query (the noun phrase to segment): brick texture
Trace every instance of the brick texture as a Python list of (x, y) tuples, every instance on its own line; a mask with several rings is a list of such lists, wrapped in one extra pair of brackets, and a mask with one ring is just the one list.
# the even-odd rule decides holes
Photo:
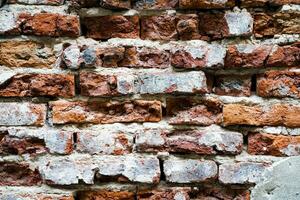
[[(295, 196), (285, 199), (298, 199), (299, 190), (285, 173), (297, 173), (297, 170), (279, 170), (282, 163), (288, 162), (289, 167), (293, 167), (289, 160), (296, 159), (300, 154), (300, 0), (0, 0), (0, 199), (7, 200), (219, 200), (252, 200), (256, 190), (266, 199), (283, 199), (277, 196), (284, 187), (284, 195)], [(277, 184), (277, 177), (288, 183)], [(268, 175), (273, 170), (277, 170), (273, 176)]]

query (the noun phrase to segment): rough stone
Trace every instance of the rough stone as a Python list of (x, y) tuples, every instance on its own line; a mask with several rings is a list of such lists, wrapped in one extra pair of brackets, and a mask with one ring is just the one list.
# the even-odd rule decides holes
[(199, 32), (199, 22), (198, 15), (194, 14), (183, 14), (185, 15), (181, 15), (177, 16), (178, 20), (177, 25), (177, 30), (179, 37), (180, 40), (193, 40), (202, 39), (206, 40), (207, 39), (205, 36), (201, 36)]
[(134, 100), (130, 101), (125, 101), (119, 102), (115, 101), (107, 102), (99, 102), (95, 101), (89, 102), (79, 102), (57, 101), (51, 103), (53, 118), (53, 123), (55, 124), (78, 123), (76, 124), (88, 123), (92, 123), (96, 124), (103, 123), (128, 122), (156, 122), (161, 120), (162, 114), (161, 102), (157, 101)]
[(4, 82), (3, 84), (0, 84), (1, 89), (0, 90), (0, 96), (5, 97), (18, 97), (33, 96), (62, 97), (73, 97), (75, 94), (75, 85), (74, 76), (69, 74), (70, 75), (58, 74), (17, 74)]
[(110, 131), (109, 133), (100, 131), (79, 131), (77, 134), (76, 149), (77, 151), (85, 153), (94, 154), (104, 154), (121, 155), (131, 153), (133, 148), (133, 135), (126, 134), (126, 133)]
[(264, 173), (262, 177), (264, 180), (257, 184), (253, 189), (251, 193), (251, 199), (258, 200), (270, 199), (275, 200), (287, 199), (291, 200), (295, 200), (299, 199), (299, 192), (300, 188), (298, 182), (300, 177), (299, 170), (300, 164), (300, 160), (298, 156), (294, 157), (291, 157), (275, 163)]
[(184, 9), (212, 9), (227, 8), (234, 7), (235, 3), (235, 1), (233, 0), (223, 0), (219, 1), (205, 0), (201, 1), (185, 0), (179, 0), (179, 8)]
[(157, 48), (145, 47), (126, 46), (125, 48), (124, 57), (119, 66), (123, 67), (138, 68), (166, 68), (170, 66), (170, 55), (169, 51), (162, 50)]
[(77, 16), (69, 15), (65, 15), (50, 13), (39, 13), (32, 15), (26, 13), (19, 15), (19, 20), (21, 20), (23, 24), (22, 27), (22, 33), (26, 34), (27, 35), (48, 36), (53, 37), (61, 36), (76, 37), (80, 35), (80, 26), (79, 19)]
[(137, 194), (137, 199), (142, 200), (152, 200), (165, 199), (184, 200), (189, 200), (190, 198), (189, 191), (190, 193), (191, 189), (187, 187), (172, 187), (168, 188), (160, 188), (149, 190), (139, 190)]
[(244, 44), (241, 44), (237, 45), (232, 45), (228, 47), (226, 56), (225, 61), (225, 68), (261, 68), (265, 67), (265, 63), (272, 49), (272, 46), (266, 45), (260, 45)]
[(208, 91), (205, 74), (199, 71), (200, 72), (195, 72), (173, 73), (161, 73), (143, 74), (139, 76), (140, 84), (140, 94), (175, 94), (179, 93), (186, 94), (192, 93), (204, 94)]
[(32, 41), (20, 41), (12, 40), (10, 41), (0, 42), (0, 65), (4, 65), (8, 67), (14, 68), (19, 67), (45, 68), (50, 68), (54, 65), (55, 61), (55, 57), (53, 53), (52, 48), (46, 43), (40, 43)]
[(137, 16), (125, 16), (115, 15), (113, 16), (109, 16), (89, 17), (83, 18), (82, 22), (87, 31), (86, 36), (89, 37), (96, 39), (107, 39), (115, 37), (124, 38), (138, 38), (139, 36), (139, 17)]
[(266, 65), (269, 67), (295, 67), (299, 66), (300, 62), (300, 43), (296, 43), (290, 46), (289, 45), (285, 46), (278, 46), (275, 48), (274, 49), (269, 56), (268, 61), (267, 59)]
[(213, 68), (222, 68), (224, 65), (224, 60), (226, 53), (226, 52), (225, 48), (220, 45), (216, 44), (209, 44), (205, 42), (201, 41), (191, 41), (178, 46), (175, 46), (173, 51), (172, 52), (171, 62), (172, 66), (176, 68), (193, 69), (201, 69), (205, 68), (209, 69)]
[(103, 189), (101, 190), (83, 191), (81, 191), (77, 192), (77, 195), (80, 200), (105, 200), (109, 199), (116, 200), (133, 200), (135, 197), (135, 193), (131, 191), (123, 191), (107, 190)]
[(219, 76), (216, 76), (215, 79), (215, 86), (213, 90), (216, 94), (220, 95), (239, 96), (250, 96), (251, 94), (251, 76), (247, 75), (243, 76), (239, 75), (223, 75)]
[(4, 102), (0, 103), (0, 110), (1, 116), (0, 121), (0, 125), (5, 126), (11, 126), (30, 125), (39, 126), (43, 125), (46, 117), (46, 107), (44, 104), (22, 103), (13, 103)]
[(300, 108), (298, 105), (282, 104), (278, 103), (271, 105), (263, 105), (249, 106), (238, 104), (230, 104), (224, 105), (223, 112), (223, 122), (225, 126), (232, 125), (246, 125), (261, 126), (265, 125), (272, 126), (278, 126), (283, 125), (289, 127), (297, 127), (300, 125), (300, 121), (298, 116), (300, 112)]
[(129, 0), (100, 0), (100, 6), (107, 9), (130, 9), (131, 7), (131, 1)]
[(175, 99), (169, 98), (167, 100), (167, 116), (171, 118), (169, 118), (169, 124), (180, 125), (184, 124), (191, 125), (203, 125), (205, 126), (213, 124), (217, 124), (221, 123), (222, 113), (222, 106), (221, 102), (217, 100), (205, 101), (189, 98), (179, 98)]
[(173, 9), (177, 8), (179, 0), (155, 0), (151, 1), (143, 0), (135, 0), (134, 3), (133, 7), (134, 9), (143, 10), (160, 10), (169, 9)]
[(39, 173), (36, 169), (30, 169), (29, 165), (21, 163), (7, 162), (0, 162), (0, 186), (27, 186), (40, 185), (41, 181), (41, 177)]
[(62, 5), (64, 1), (65, 0), (8, 0), (7, 3), (12, 3), (12, 4), (16, 3), (21, 4), (38, 5)]
[(300, 155), (300, 136), (290, 136), (276, 135), (260, 133), (256, 133), (258, 134), (250, 134), (248, 137), (248, 153), (256, 155), (263, 155), (282, 156), (296, 156)]
[(135, 76), (127, 74), (110, 75), (104, 74), (99, 74), (88, 72), (81, 72), (80, 75), (80, 81), (81, 95), (86, 96), (115, 96), (132, 94), (136, 92), (135, 85), (135, 80), (136, 80)]
[(178, 36), (176, 29), (176, 22), (177, 20), (175, 16), (171, 15), (161, 15), (159, 16), (145, 16), (141, 17), (141, 38), (143, 39), (156, 40), (177, 40)]
[(188, 159), (183, 160), (175, 159), (169, 159), (165, 161), (163, 165), (164, 169), (164, 173), (166, 177), (167, 182), (176, 183), (197, 183), (206, 182), (214, 179), (218, 176), (217, 175), (218, 168), (215, 162), (207, 160), (204, 161)]
[(180, 152), (189, 153), (203, 154), (207, 155), (222, 154), (237, 154), (242, 151), (243, 139), (243, 135), (237, 132), (228, 131), (219, 127), (215, 125), (211, 125), (213, 126), (203, 128), (198, 130), (178, 130), (152, 129), (147, 129), (143, 131), (137, 133), (135, 142), (136, 144), (137, 151), (142, 152), (157, 152), (162, 151), (180, 153)]
[(240, 162), (242, 163), (225, 164), (221, 164), (219, 167), (219, 181), (223, 184), (253, 184), (259, 182), (261, 179), (263, 174), (267, 167), (264, 163), (260, 163)]
[(250, 192), (249, 190), (241, 189), (237, 189), (228, 187), (213, 185), (214, 186), (206, 187), (200, 187), (198, 191), (194, 194), (194, 198), (192, 199), (214, 200), (216, 199), (233, 200), (250, 200)]
[(289, 97), (300, 98), (300, 72), (284, 71), (269, 71), (259, 76), (257, 80), (257, 93), (259, 96), (266, 97), (278, 97), (280, 98), (285, 97)]

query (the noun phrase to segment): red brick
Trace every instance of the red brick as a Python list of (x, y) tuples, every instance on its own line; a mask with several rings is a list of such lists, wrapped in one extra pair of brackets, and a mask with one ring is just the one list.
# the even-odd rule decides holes
[(54, 65), (55, 61), (55, 57), (53, 51), (51, 47), (48, 43), (42, 43), (31, 41), (24, 41), (10, 40), (8, 41), (0, 42), (0, 65), (4, 65), (8, 67), (14, 68), (21, 67), (44, 68), (50, 68)]
[(78, 198), (81, 200), (106, 200), (110, 199), (115, 200), (134, 200), (135, 198), (135, 193), (130, 191), (122, 191), (104, 190), (104, 189), (102, 190), (83, 191), (79, 191), (77, 194)]
[(53, 119), (53, 123), (55, 124), (76, 123), (74, 124), (88, 123), (92, 123), (97, 124), (102, 123), (127, 122), (156, 122), (161, 120), (162, 115), (161, 106), (161, 102), (156, 101), (133, 100), (135, 101), (125, 101), (119, 102), (115, 101), (109, 102), (79, 102), (57, 101), (51, 103)]
[(275, 46), (273, 50), (269, 56), (267, 61), (266, 64), (269, 67), (298, 67), (300, 64), (300, 43), (295, 43), (295, 44), (288, 46)]
[(143, 39), (158, 40), (176, 40), (178, 39), (178, 35), (176, 29), (177, 20), (175, 16), (169, 15), (161, 15), (159, 16), (143, 16), (141, 19), (141, 38)]
[(281, 126), (281, 125), (289, 127), (298, 127), (300, 124), (300, 118), (298, 117), (300, 113), (300, 106), (296, 105), (280, 103), (269, 105), (260, 105), (250, 106), (238, 104), (230, 104), (224, 105), (223, 112), (223, 122), (225, 126), (232, 125), (245, 125), (262, 126), (266, 125), (271, 126)]
[(292, 136), (276, 135), (261, 133), (258, 133), (254, 134), (249, 134), (248, 137), (248, 152), (249, 154), (258, 155), (263, 155), (282, 156), (296, 156), (300, 155), (300, 136)]
[(242, 44), (238, 45), (231, 45), (228, 47), (226, 56), (225, 61), (225, 68), (261, 68), (265, 67), (265, 63), (272, 49), (272, 46), (268, 45), (257, 45), (245, 44)]
[(240, 188), (242, 189), (236, 188), (238, 189), (227, 187), (214, 185), (212, 186), (200, 187), (199, 190), (192, 196), (195, 196), (195, 199), (212, 200), (218, 199), (229, 200), (250, 200), (250, 191), (245, 189)]
[(22, 32), (27, 35), (48, 36), (54, 37), (59, 36), (63, 36), (76, 37), (80, 35), (80, 28), (79, 19), (77, 16), (48, 13), (38, 13), (33, 15), (27, 14), (29, 13), (25, 13), (20, 15), (19, 20), (23, 21), (22, 22)]
[(234, 7), (236, 1), (232, 0), (225, 1), (225, 3), (216, 1), (206, 0), (197, 1), (191, 0), (179, 0), (179, 7), (182, 9), (210, 9), (225, 8)]
[(36, 96), (45, 96), (58, 97), (56, 96), (65, 97), (73, 97), (75, 94), (75, 83), (73, 75), (53, 74), (18, 74), (5, 81), (3, 85), (0, 84), (1, 87), (0, 92), (0, 96), (7, 97), (15, 97)]
[(143, 10), (157, 10), (170, 9), (174, 9), (178, 7), (178, 0), (155, 0), (151, 1), (139, 0), (135, 0), (134, 3), (133, 7), (134, 9)]
[(215, 86), (213, 91), (217, 94), (220, 95), (239, 96), (250, 96), (251, 94), (251, 76), (247, 75), (223, 75), (215, 77)]
[(199, 20), (198, 15), (194, 14), (190, 14), (186, 15), (179, 15), (178, 18), (177, 26), (176, 26), (180, 41), (181, 40), (192, 40), (203, 39), (207, 39), (207, 37), (200, 35), (199, 30)]
[(27, 164), (8, 162), (0, 162), (0, 186), (28, 186), (39, 185), (41, 182), (41, 177), (39, 173), (36, 169), (34, 170), (30, 169), (29, 165)]
[(269, 71), (259, 76), (257, 80), (257, 93), (259, 96), (266, 97), (289, 97), (300, 98), (300, 72), (286, 71)]
[(191, 189), (187, 187), (180, 187), (182, 188), (176, 187), (172, 187), (168, 188), (159, 188), (150, 190), (145, 190), (140, 189), (137, 194), (137, 199), (140, 200), (155, 200), (166, 199), (166, 200), (176, 199), (177, 197), (185, 200), (189, 200), (190, 199), (190, 195), (189, 194), (191, 191)]
[(179, 98), (177, 99), (167, 99), (167, 116), (171, 118), (169, 118), (169, 123), (179, 125), (183, 124), (194, 125), (210, 125), (215, 123), (218, 124), (221, 122), (222, 114), (222, 103), (217, 100), (207, 101), (203, 101), (195, 99), (189, 98)]
[(255, 13), (254, 16), (254, 32), (256, 37), (270, 37), (277, 34), (299, 34), (300, 32), (299, 17), (299, 11), (295, 11), (291, 10), (289, 11), (273, 12), (261, 13), (263, 12)]
[(116, 15), (114, 16), (106, 16), (92, 17), (88, 17), (84, 18), (82, 22), (84, 27), (86, 28), (87, 34), (86, 32), (87, 37), (90, 37), (96, 39), (107, 39), (115, 37), (124, 38), (138, 38), (139, 36), (139, 17), (137, 16), (122, 16)]
[(129, 0), (100, 0), (100, 6), (104, 8), (111, 9), (130, 9), (131, 7), (131, 1)]

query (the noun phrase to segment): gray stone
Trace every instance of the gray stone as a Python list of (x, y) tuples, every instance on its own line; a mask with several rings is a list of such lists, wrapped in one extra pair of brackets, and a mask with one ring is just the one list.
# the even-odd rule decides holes
[(294, 156), (296, 157), (291, 157), (275, 163), (263, 174), (263, 181), (257, 184), (254, 188), (251, 193), (251, 200), (280, 200), (284, 199), (289, 200), (300, 200), (300, 186), (299, 182), (300, 178), (300, 156)]
[(173, 73), (167, 73), (147, 74), (143, 74), (139, 76), (140, 82), (141, 82), (140, 91), (141, 94), (153, 94), (176, 93), (204, 93), (208, 91), (207, 87), (205, 73), (198, 71), (200, 72), (195, 72)]
[(253, 19), (250, 13), (249, 13), (245, 11), (240, 11), (242, 12), (228, 12), (225, 14), (225, 18), (229, 29), (229, 34), (230, 36), (234, 36), (251, 35), (253, 30)]
[(176, 183), (195, 183), (209, 181), (210, 179), (214, 179), (217, 175), (218, 171), (218, 167), (214, 161), (205, 160), (205, 161), (189, 159), (184, 160), (176, 159), (169, 159), (165, 161), (164, 162), (163, 166), (167, 182)]
[(258, 163), (242, 162), (244, 163), (223, 164), (219, 166), (219, 181), (224, 184), (251, 184), (259, 182), (261, 179), (261, 177), (266, 168), (266, 165), (262, 163)]

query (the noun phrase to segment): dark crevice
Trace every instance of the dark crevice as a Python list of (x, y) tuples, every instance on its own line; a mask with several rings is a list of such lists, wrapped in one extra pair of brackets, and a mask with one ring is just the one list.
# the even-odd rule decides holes
[(159, 159), (160, 170), (161, 171), (160, 180), (161, 181), (166, 181), (166, 176), (165, 178), (163, 163), (165, 162), (163, 160)]
[(256, 92), (257, 80), (257, 76), (255, 73), (251, 78), (251, 92)]
[(80, 80), (80, 76), (78, 73), (74, 75), (75, 83), (75, 93), (76, 95), (80, 95), (81, 93)]

